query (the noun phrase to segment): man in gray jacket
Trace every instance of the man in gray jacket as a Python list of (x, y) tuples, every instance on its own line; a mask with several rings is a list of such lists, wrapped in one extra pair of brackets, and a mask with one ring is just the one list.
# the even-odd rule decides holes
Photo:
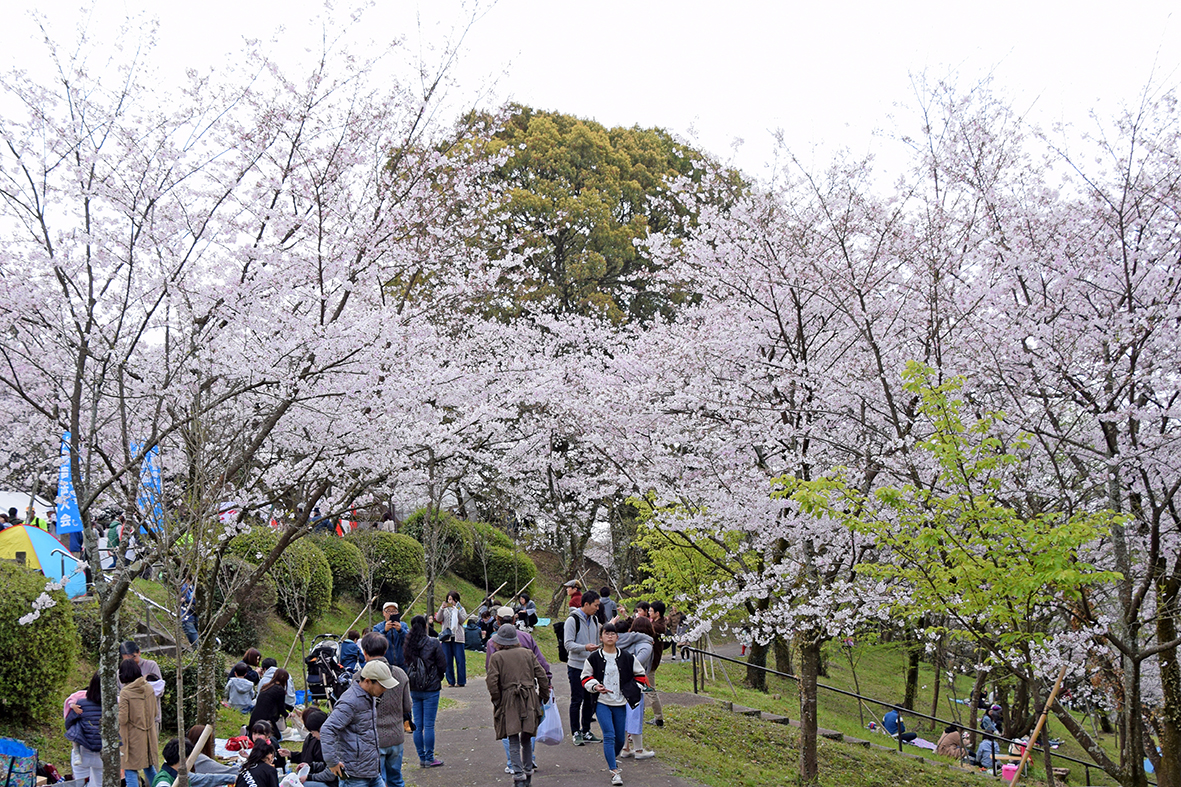
[[(384, 634), (370, 631), (361, 640), (361, 648), (366, 658), (366, 663), (378, 662), (387, 664), (394, 679), (398, 681), (398, 686), (386, 692), (377, 708), (377, 720), (378, 742), (382, 773), (387, 787), (405, 787), (401, 771), (403, 759), (405, 733), (414, 730), (411, 721), (413, 704), (410, 694), (408, 677), (401, 668), (387, 663), (386, 656), (389, 643)], [(353, 681), (359, 682), (360, 674)]]
[(596, 616), (600, 606), (599, 594), (593, 590), (588, 590), (582, 595), (580, 607), (571, 611), (564, 625), (563, 636), (564, 646), (568, 654), (567, 669), (571, 695), (569, 713), (574, 745), (580, 746), (587, 742), (597, 742), (601, 741), (589, 729), (591, 720), (595, 715), (596, 699), (582, 688), (581, 673), (588, 655), (598, 649), (599, 635), (599, 624)]
[(320, 730), (324, 761), (338, 778), (340, 787), (382, 787), (381, 765), (378, 742), (377, 713), (377, 700), (386, 690), (393, 689), (400, 685), (385, 662), (371, 661), (360, 672), (358, 682), (351, 685), (340, 698)]

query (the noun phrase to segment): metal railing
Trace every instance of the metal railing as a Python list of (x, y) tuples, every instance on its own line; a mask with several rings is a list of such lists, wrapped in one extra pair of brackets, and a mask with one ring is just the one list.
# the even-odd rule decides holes
[[(705, 678), (703, 660), (707, 657), (736, 664), (748, 668), (753, 667), (766, 673), (801, 682), (800, 676), (775, 670), (767, 667), (732, 658), (694, 647), (680, 647), (681, 653), (688, 652), (693, 655), (693, 676), (694, 694), (699, 693), (699, 662), (702, 663), (700, 684), (704, 688)], [(955, 722), (913, 711), (907, 710), (908, 715), (955, 727), (959, 730), (968, 731), (973, 734), (982, 733), (989, 736), (995, 741), (1017, 746), (1032, 746), (1032, 743), (1009, 739)], [(822, 683), (817, 682), (817, 688), (854, 698), (863, 703), (870, 703), (889, 709), (894, 709), (897, 703), (889, 703)], [(1052, 763), (1054, 758), (1084, 766), (1086, 785), (1091, 785), (1090, 768), (1100, 768), (1096, 764), (1062, 754), (1055, 754), (1048, 748), (1049, 738), (1048, 731), (1042, 731), (1046, 741), (1048, 762)], [(902, 753), (902, 735), (892, 734), (898, 743), (898, 751)], [(997, 776), (997, 762), (994, 756), (992, 770), (993, 775)], [(1148, 781), (1149, 787), (1157, 787), (1157, 782)]]

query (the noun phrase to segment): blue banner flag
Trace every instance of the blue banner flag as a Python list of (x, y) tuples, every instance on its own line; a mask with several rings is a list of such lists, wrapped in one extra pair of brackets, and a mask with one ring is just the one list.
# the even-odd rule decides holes
[(76, 494), (72, 481), (70, 462), (70, 443), (71, 435), (68, 431), (63, 433), (61, 447), (61, 460), (59, 470), (58, 488), (56, 497), (57, 533), (82, 532), (82, 522)]
[[(162, 502), (162, 484), (159, 463), (159, 451), (157, 446), (152, 448), (146, 453), (141, 466), (137, 499), (137, 504), (144, 518), (144, 526), (154, 532), (159, 533), (164, 525)], [(132, 455), (138, 452), (139, 447), (132, 444)]]

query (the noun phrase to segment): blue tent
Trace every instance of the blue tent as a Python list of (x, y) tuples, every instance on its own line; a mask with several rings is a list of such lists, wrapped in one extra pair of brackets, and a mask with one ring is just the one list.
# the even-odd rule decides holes
[(19, 524), (0, 532), (0, 557), (21, 562), (29, 568), (38, 569), (48, 578), (59, 582), (65, 577), (70, 577), (63, 588), (70, 598), (82, 595), (87, 591), (83, 570), (84, 566), (56, 538), (39, 528)]

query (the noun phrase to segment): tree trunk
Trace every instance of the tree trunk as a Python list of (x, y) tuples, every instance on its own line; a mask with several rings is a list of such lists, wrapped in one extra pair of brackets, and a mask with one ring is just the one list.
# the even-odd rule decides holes
[(975, 682), (972, 689), (969, 697), (970, 707), (969, 726), (971, 730), (971, 748), (974, 752), (978, 744), (976, 732), (978, 728), (977, 724), (979, 716), (979, 707), (983, 689), (988, 673), (982, 670), (978, 670)]
[(907, 653), (908, 659), (905, 680), (905, 689), (902, 705), (905, 709), (913, 711), (918, 691), (920, 659), (921, 655), (921, 645), (916, 640), (908, 639), (907, 644)]
[(120, 787), (122, 779), (120, 773), (120, 734), (118, 716), (118, 690), (117, 673), (120, 660), (119, 649), (119, 612), (117, 608), (111, 613), (102, 615), (99, 656), (99, 671), (102, 697), (101, 737), (102, 741), (101, 751), (103, 764), (103, 787)]
[[(941, 682), (943, 678), (944, 650), (944, 644), (941, 638), (934, 656), (934, 677), (933, 694), (931, 708), (929, 715), (933, 717), (938, 716), (941, 687)], [(933, 730), (938, 728), (935, 722), (931, 722)]]
[(800, 713), (801, 749), (800, 760), (800, 785), (818, 785), (818, 768), (817, 747), (818, 725), (817, 686), (819, 672), (821, 643), (813, 633), (809, 632), (800, 642), (801, 658)]
[(794, 674), (794, 670), (792, 662), (791, 643), (782, 636), (776, 636), (772, 643), (775, 658), (776, 668), (779, 672), (790, 674)]
[(216, 639), (212, 634), (207, 633), (198, 640), (196, 657), (198, 682), (197, 693), (197, 724), (215, 724), (220, 693), (219, 678), (223, 677), (219, 669), (216, 648)]
[[(1120, 753), (1120, 763), (1124, 778), (1120, 780), (1123, 787), (1147, 787), (1148, 781), (1144, 766), (1145, 749), (1144, 742), (1144, 728), (1141, 716), (1142, 711), (1141, 688), (1141, 663), (1137, 658), (1122, 654), (1124, 704), (1120, 708), (1120, 722), (1122, 729)], [(1138, 633), (1133, 633), (1126, 639), (1133, 643), (1138, 642)]]
[(744, 683), (749, 687), (763, 692), (767, 692), (766, 675), (764, 670), (757, 668), (766, 666), (767, 661), (768, 645), (752, 641), (749, 650), (747, 673)]
[[(1159, 731), (1161, 756), (1158, 763), (1154, 765), (1159, 787), (1181, 787), (1181, 665), (1177, 664), (1178, 648), (1173, 647), (1158, 654), (1163, 695), (1163, 707), (1156, 723)], [(1174, 617), (1160, 613), (1157, 620), (1157, 641), (1161, 643), (1173, 642), (1177, 637), (1177, 626)], [(1168, 609), (1177, 602), (1176, 588), (1164, 588), (1158, 583), (1158, 609)], [(1171, 603), (1169, 597), (1169, 589), (1172, 596)]]

